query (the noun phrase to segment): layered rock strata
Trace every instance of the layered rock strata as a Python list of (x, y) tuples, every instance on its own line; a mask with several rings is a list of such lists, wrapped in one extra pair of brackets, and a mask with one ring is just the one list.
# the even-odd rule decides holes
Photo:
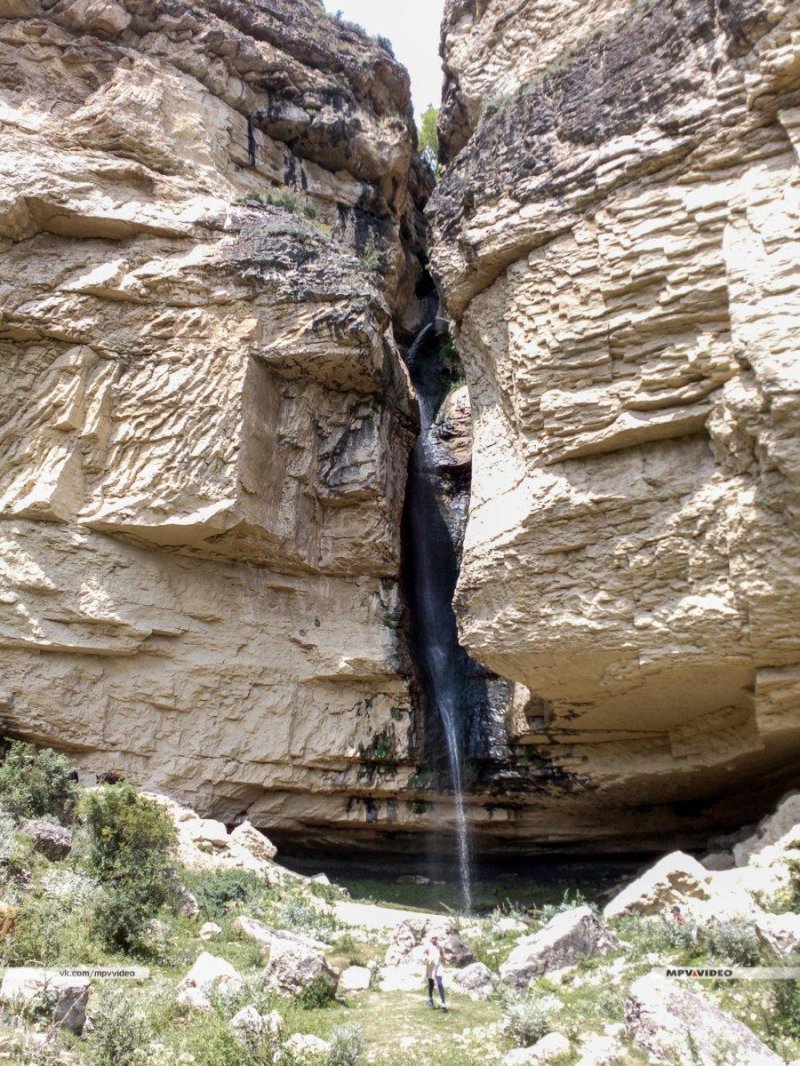
[[(457, 603), (462, 643), (475, 658), (518, 684), (512, 730), (542, 768), (542, 788), (522, 790), (501, 836), (625, 847), (667, 832), (686, 840), (686, 813), (698, 824), (742, 818), (758, 807), (758, 792), (796, 779), (800, 762), (800, 572), (798, 566), (800, 379), (795, 337), (800, 319), (800, 9), (782, 0), (665, 0), (595, 4), (450, 0), (442, 35), (447, 74), (441, 141), (454, 159), (433, 199), (434, 266), (469, 383), (474, 425), (472, 498)], [(568, 778), (567, 797), (556, 798), (547, 777), (560, 772)]]
[(0, 88), (2, 95), (0, 314), (3, 419), (0, 484), (0, 729), (73, 751), (87, 770), (120, 772), (231, 822), (246, 811), (258, 825), (291, 827), (315, 822), (363, 825), (369, 811), (362, 798), (383, 792), (371, 757), (387, 748), (396, 763), (411, 762), (413, 730), (399, 627), (400, 510), (417, 412), (394, 337), (411, 335), (427, 311), (420, 299), (423, 201), (430, 181), (416, 159), (407, 75), (383, 44), (326, 16), (319, 0), (198, 0), (194, 4), (143, 0), (20, 1), (0, 5)]

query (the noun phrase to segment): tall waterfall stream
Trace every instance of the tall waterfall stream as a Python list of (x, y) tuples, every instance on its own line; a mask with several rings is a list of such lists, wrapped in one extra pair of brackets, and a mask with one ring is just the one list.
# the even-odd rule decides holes
[(452, 787), (460, 880), (464, 908), (467, 913), (472, 910), (471, 857), (470, 836), (464, 801), (464, 758), (466, 746), (466, 654), (459, 644), (452, 599), (458, 575), (456, 551), (437, 494), (436, 470), (431, 444), (431, 429), (447, 388), (442, 379), (438, 359), (442, 342), (434, 324), (430, 324), (419, 334), (408, 355), (407, 366), (418, 397), (421, 427), (410, 459), (405, 514), (406, 550), (406, 590), (412, 617), (411, 644), (430, 713), (436, 714), (441, 725)]

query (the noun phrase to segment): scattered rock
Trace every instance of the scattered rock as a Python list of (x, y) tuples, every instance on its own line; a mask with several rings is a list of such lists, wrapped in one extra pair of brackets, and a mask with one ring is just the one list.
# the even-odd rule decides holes
[(454, 931), (442, 937), (440, 943), (444, 964), (451, 966), (461, 968), (469, 965), (475, 961), (475, 956), (471, 949), (459, 934)]
[(560, 1033), (549, 1033), (531, 1047), (514, 1049), (506, 1055), (503, 1061), (504, 1066), (539, 1066), (553, 1061), (570, 1053), (571, 1047), (569, 1040)]
[(625, 1018), (628, 1034), (636, 1046), (647, 1053), (656, 1062), (676, 1066), (694, 1066), (698, 1063), (724, 1061), (726, 1066), (783, 1066), (783, 1060), (758, 1039), (749, 1028), (707, 1001), (701, 993), (682, 988), (674, 982), (657, 974), (651, 974), (637, 980), (632, 986), (625, 1008)]
[(232, 992), (241, 987), (242, 978), (231, 964), (224, 959), (203, 951), (198, 957), (191, 969), (178, 986), (178, 1004), (191, 1009), (210, 1010), (210, 995), (212, 991)]
[(760, 941), (764, 944), (776, 955), (780, 957), (787, 957), (800, 950), (800, 914), (788, 913), (777, 915), (764, 913), (759, 916), (755, 923), (756, 933)]
[(0, 901), (0, 939), (4, 937), (13, 930), (18, 913), (18, 908), (14, 905), (6, 902)]
[(18, 1009), (24, 1006), (28, 1011), (41, 1015), (51, 1024), (65, 1028), (78, 1035), (82, 1034), (86, 1021), (86, 1012), (90, 983), (88, 978), (64, 977), (57, 972), (34, 968), (16, 968), (7, 970), (0, 985), (0, 1001), (14, 1006)]
[(234, 928), (241, 932), (244, 936), (266, 948), (270, 948), (274, 942), (279, 941), (288, 942), (324, 951), (325, 946), (312, 938), (286, 930), (275, 929), (266, 925), (258, 920), (241, 914), (233, 921)]
[(526, 923), (518, 919), (509, 916), (500, 919), (495, 923), (494, 928), (496, 932), (501, 934), (512, 933), (526, 933), (529, 927)]
[(488, 999), (492, 994), (497, 977), (486, 965), (480, 962), (474, 962), (453, 975), (453, 984), (458, 990), (467, 994), (471, 999), (478, 1000)]
[(265, 947), (269, 948), (274, 940), (274, 931), (258, 920), (241, 915), (234, 920), (233, 926), (238, 930), (246, 937)]
[(624, 889), (607, 904), (604, 910), (604, 916), (607, 920), (630, 914), (643, 915), (661, 913), (671, 904), (683, 902), (687, 897), (708, 898), (709, 873), (697, 860), (682, 852), (674, 852), (663, 858)]
[[(280, 867), (271, 860), (277, 852), (271, 842), (248, 822), (242, 823), (229, 834), (225, 825), (220, 821), (200, 818), (196, 812), (159, 793), (145, 792), (146, 796), (164, 808), (172, 820), (178, 834), (178, 856), (183, 866), (190, 870), (202, 872), (231, 869), (244, 870), (263, 878), (266, 883), (276, 884), (294, 880), (305, 881), (302, 877)], [(196, 916), (190, 904), (191, 916)]]
[(233, 829), (229, 837), (229, 843), (244, 848), (257, 858), (266, 861), (273, 860), (277, 854), (277, 848), (266, 835), (257, 830), (249, 821), (245, 821)]
[(218, 935), (222, 932), (222, 928), (215, 922), (207, 922), (202, 925), (199, 934), (199, 938), (204, 941), (211, 939)]
[(323, 872), (311, 876), (310, 881), (313, 883), (322, 885), (326, 886), (330, 886), (331, 882), (327, 875)]
[(534, 934), (522, 938), (500, 969), (501, 980), (519, 990), (525, 989), (533, 977), (570, 965), (583, 956), (602, 954), (617, 946), (617, 941), (589, 906), (583, 906), (556, 915), (544, 928)]
[(188, 918), (195, 918), (199, 916), (200, 912), (199, 904), (195, 896), (182, 885), (178, 887), (179, 895), (182, 901), (179, 910), (180, 916)]
[(386, 966), (396, 966), (406, 959), (419, 942), (421, 935), (408, 920), (397, 925), (393, 933), (391, 941), (385, 956)]
[(230, 1022), (231, 1028), (238, 1037), (243, 1038), (249, 1036), (263, 1036), (269, 1034), (276, 1035), (281, 1031), (282, 1021), (280, 1014), (276, 1011), (272, 1011), (266, 1014), (260, 1014), (255, 1006), (251, 1004), (244, 1007), (234, 1015)]
[(18, 832), (31, 840), (36, 851), (52, 861), (58, 861), (68, 856), (72, 848), (72, 835), (69, 829), (51, 822), (39, 819), (26, 819), (19, 824)]
[(230, 842), (230, 838), (226, 826), (221, 822), (211, 819), (196, 818), (184, 822), (184, 832), (187, 838), (202, 847), (227, 848)]
[(288, 1038), (287, 1045), (287, 1051), (303, 1065), (322, 1062), (329, 1055), (331, 1048), (330, 1043), (312, 1034), (301, 1034), (297, 1033)]
[(574, 1066), (621, 1066), (627, 1057), (625, 1050), (615, 1038), (611, 1036), (593, 1034), (583, 1039), (580, 1049), (580, 1057)]
[(381, 991), (388, 992), (404, 992), (423, 991), (425, 970), (421, 962), (404, 962), (395, 965), (385, 966), (380, 970), (378, 983)]
[(337, 986), (338, 976), (328, 963), (323, 953), (305, 944), (292, 941), (275, 939), (272, 943), (269, 962), (263, 974), (263, 979), (267, 987), (283, 995), (295, 995), (311, 985), (324, 984), (333, 992)]
[(338, 985), (338, 993), (363, 991), (369, 988), (371, 983), (372, 973), (368, 967), (358, 966), (349, 966), (340, 974)]

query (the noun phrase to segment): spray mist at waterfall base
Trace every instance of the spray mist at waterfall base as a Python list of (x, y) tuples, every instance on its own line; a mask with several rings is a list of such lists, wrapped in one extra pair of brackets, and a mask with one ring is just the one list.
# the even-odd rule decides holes
[(464, 798), (464, 768), (469, 724), (467, 692), (468, 658), (458, 642), (457, 626), (452, 601), (458, 574), (457, 553), (443, 510), (430, 432), (438, 409), (450, 387), (439, 358), (442, 348), (441, 335), (432, 323), (422, 331), (409, 352), (407, 366), (418, 397), (421, 430), (410, 458), (403, 522), (404, 542), (404, 584), (410, 619), (410, 643), (426, 705), (427, 730), (425, 755), (428, 766), (446, 764), (450, 776), (459, 873), (463, 909), (468, 914), (473, 907), (471, 842)]

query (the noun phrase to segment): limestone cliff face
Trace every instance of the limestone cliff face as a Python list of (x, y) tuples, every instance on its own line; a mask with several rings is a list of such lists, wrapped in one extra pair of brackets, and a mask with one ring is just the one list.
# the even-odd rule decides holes
[(398, 623), (399, 532), (408, 454), (416, 429), (413, 400), (394, 336), (414, 333), (424, 310), (417, 297), (426, 176), (416, 160), (407, 75), (382, 45), (327, 17), (319, 0), (59, 0), (0, 3), (0, 334), (3, 411), (0, 466), (0, 729), (76, 751), (86, 768), (118, 770), (229, 820), (245, 810), (262, 826), (364, 822), (363, 795), (382, 795), (371, 768), (377, 737), (396, 762), (408, 761), (413, 732)]
[[(797, 767), (800, 750), (800, 444), (800, 362), (797, 352), (800, 302), (800, 8), (782, 0), (659, 0), (649, 3), (554, 0), (450, 0), (442, 37), (448, 75), (441, 139), (453, 161), (433, 199), (434, 264), (470, 385), (475, 434), (471, 507), (457, 601), (461, 637), (472, 656), (518, 684), (512, 730), (542, 771), (541, 788), (521, 790), (506, 833), (553, 840), (642, 841), (681, 827), (681, 815), (723, 798), (734, 805)], [(553, 792), (552, 778), (569, 783), (562, 800)]]

